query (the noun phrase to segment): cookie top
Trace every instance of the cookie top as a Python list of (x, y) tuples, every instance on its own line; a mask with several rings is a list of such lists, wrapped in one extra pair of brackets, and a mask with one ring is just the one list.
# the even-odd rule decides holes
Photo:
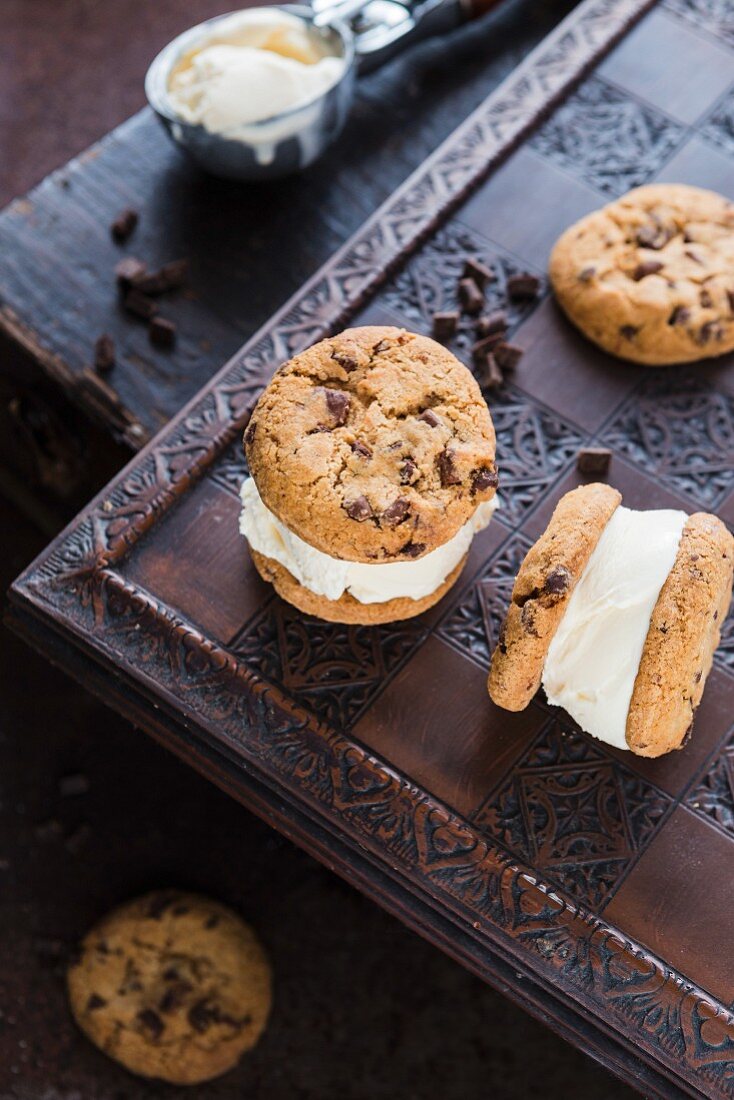
[(621, 501), (621, 494), (610, 486), (600, 483), (591, 483), (568, 492), (559, 501), (545, 531), (527, 554), (516, 577), (511, 600), (492, 659), (488, 683), (489, 694), (495, 703), (510, 711), (519, 711), (527, 706), (539, 688), (549, 647), (564, 614), (571, 596), (610, 518)]
[(734, 204), (715, 192), (677, 184), (656, 184), (640, 187), (575, 223), (559, 238), (550, 257), (550, 276), (558, 301), (571, 320), (594, 342), (616, 355), (642, 364), (659, 365), (686, 362), (719, 355), (734, 348)]
[(213, 1078), (234, 1066), (243, 1052), (253, 1047), (265, 1027), (271, 1003), (271, 976), (267, 959), (252, 930), (228, 908), (208, 899), (175, 891), (160, 891), (134, 900), (109, 913), (87, 934), (68, 973), (68, 992), (74, 1018), (93, 1043), (134, 1073), (180, 1084), (192, 1084)]
[(494, 496), (498, 481), (495, 463), (495, 434), (487, 406), (471, 373), (445, 348), (428, 338), (391, 327), (354, 328), (317, 344), (280, 367), (260, 398), (245, 433), (245, 449), (250, 469), (265, 505), (298, 537), (331, 556), (362, 562), (417, 559), (451, 539), (471, 516), (479, 503)]
[(734, 562), (734, 538), (718, 517), (704, 513), (697, 513), (689, 517), (684, 527), (674, 564), (662, 588), (652, 615), (628, 711), (626, 734), (627, 745), (638, 755), (655, 757), (684, 745), (691, 728), (695, 711), (701, 699), (731, 597)]

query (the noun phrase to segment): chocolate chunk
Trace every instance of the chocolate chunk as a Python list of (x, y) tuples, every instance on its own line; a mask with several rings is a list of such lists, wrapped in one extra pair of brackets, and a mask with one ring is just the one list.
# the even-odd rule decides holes
[(162, 891), (153, 895), (149, 902), (147, 910), (147, 916), (152, 919), (158, 920), (168, 908), (172, 905), (176, 898), (175, 892), (169, 891)]
[(584, 283), (589, 283), (593, 278), (596, 273), (596, 268), (593, 266), (587, 266), (578, 273), (578, 280)]
[(485, 370), (484, 385), (490, 389), (499, 389), (504, 383), (504, 377), (494, 354), (490, 353), (486, 356), (485, 363)]
[(220, 923), (220, 919), (218, 915), (214, 914), (207, 918), (204, 927), (207, 929), (212, 929)]
[(488, 284), (496, 280), (496, 275), (494, 271), (476, 259), (470, 257), (465, 260), (463, 268), (463, 276), (473, 280), (479, 288), (483, 289)]
[(396, 526), (401, 523), (407, 518), (410, 511), (410, 506), (408, 501), (403, 498), (397, 498), (382, 514), (381, 519), (391, 526)]
[(458, 311), (438, 311), (433, 314), (432, 323), (432, 332), (434, 337), (438, 339), (447, 339), (453, 336), (457, 329), (460, 315)]
[(154, 1039), (159, 1039), (165, 1028), (165, 1025), (160, 1016), (153, 1009), (147, 1008), (138, 1012), (137, 1018), (146, 1031), (148, 1031)]
[(512, 371), (517, 365), (524, 353), (522, 348), (506, 342), (501, 342), (494, 350), (493, 354), (501, 370), (506, 371)]
[(668, 325), (675, 325), (687, 323), (690, 319), (691, 314), (689, 309), (683, 306), (676, 306), (671, 313), (668, 319)]
[(181, 287), (186, 283), (188, 277), (189, 265), (187, 260), (181, 259), (164, 265), (158, 270), (144, 274), (135, 280), (135, 285), (144, 293), (155, 296), (162, 294)]
[(585, 475), (605, 475), (608, 471), (612, 455), (610, 449), (595, 447), (591, 447), (580, 450), (577, 455), (576, 467), (579, 472)]
[(657, 221), (649, 225), (640, 227), (637, 231), (636, 236), (636, 241), (639, 246), (654, 250), (660, 250), (675, 234), (675, 230), (671, 228), (666, 228)]
[(175, 323), (168, 319), (159, 316), (155, 316), (151, 318), (149, 325), (149, 338), (152, 344), (156, 347), (164, 349), (170, 349), (175, 344), (177, 331)]
[(441, 423), (439, 417), (430, 409), (426, 409), (419, 415), (418, 420), (427, 423), (431, 428), (438, 427)]
[(94, 356), (94, 366), (96, 371), (100, 373), (107, 373), (115, 366), (115, 347), (113, 339), (109, 334), (103, 334), (95, 341)]
[(343, 352), (333, 352), (332, 357), (348, 374), (358, 369), (359, 364), (355, 358), (347, 353)]
[(476, 323), (476, 331), (478, 336), (483, 337), (487, 337), (491, 335), (500, 335), (504, 333), (508, 326), (507, 314), (503, 311), (497, 311), (490, 314), (480, 317)]
[(353, 500), (345, 502), (344, 507), (347, 514), (350, 518), (358, 522), (363, 522), (372, 516), (373, 512), (368, 500), (363, 494)]
[(359, 440), (355, 440), (351, 445), (352, 452), (360, 457), (368, 459), (372, 457), (372, 451), (368, 446)]
[(404, 485), (413, 483), (416, 479), (418, 472), (418, 468), (415, 462), (409, 457), (407, 457), (402, 464), (400, 470), (400, 482)]
[(250, 420), (244, 434), (244, 441), (246, 445), (251, 445), (254, 441), (257, 425), (253, 418)]
[(710, 320), (702, 325), (696, 338), (696, 342), (702, 346), (706, 344), (712, 339), (721, 340), (723, 334), (723, 330), (718, 320)]
[(59, 781), (58, 786), (59, 794), (63, 797), (72, 797), (86, 794), (89, 790), (90, 785), (87, 776), (81, 773), (75, 773), (62, 777)]
[(126, 294), (124, 300), (124, 306), (127, 311), (143, 319), (148, 320), (156, 314), (158, 310), (157, 304), (148, 296), (144, 294), (135, 287), (132, 287)]
[(657, 273), (663, 269), (664, 265), (657, 261), (646, 261), (637, 265), (632, 275), (633, 281), (639, 281), (648, 276)]
[(465, 312), (469, 314), (479, 314), (484, 303), (484, 297), (482, 291), (474, 280), (470, 278), (462, 278), (458, 284), (458, 294), (459, 300)]
[(342, 426), (346, 423), (350, 404), (350, 399), (349, 395), (339, 390), (325, 389), (325, 395), (327, 408), (334, 421), (335, 426)]
[(128, 239), (134, 231), (138, 223), (139, 217), (138, 212), (131, 208), (126, 208), (118, 214), (112, 223), (110, 229), (113, 238), (119, 243), (121, 243)]
[(471, 482), (471, 489), (473, 494), (484, 492), (491, 488), (496, 489), (499, 483), (499, 478), (496, 468), (484, 466), (479, 468), (473, 472)]
[(699, 256), (691, 250), (685, 250), (685, 255), (691, 260), (700, 265), (704, 263)]
[(523, 272), (512, 276), (507, 280), (507, 291), (508, 295), (511, 300), (532, 300), (538, 297), (540, 286), (540, 282), (539, 278), (532, 274), (527, 272)]
[(542, 590), (546, 594), (559, 595), (564, 593), (569, 589), (571, 581), (571, 573), (563, 566), (556, 566), (548, 575)]
[(176, 1010), (182, 1006), (185, 1001), (188, 994), (192, 991), (193, 987), (189, 982), (182, 980), (173, 984), (164, 993), (159, 1003), (159, 1009), (164, 1014), (168, 1014)]
[(441, 484), (444, 488), (461, 483), (461, 478), (456, 470), (453, 451), (445, 448), (438, 456), (437, 460)]
[(537, 637), (538, 635), (535, 626), (535, 604), (528, 602), (522, 607), (521, 614), (521, 623), (522, 627), (527, 633)]
[(373, 354), (378, 354), (383, 352), (387, 350), (391, 347), (390, 341), (386, 340), (381, 340), (372, 348)]
[(640, 328), (630, 325), (624, 325), (620, 327), (619, 331), (623, 338), (631, 341), (638, 333)]
[(485, 365), (487, 357), (499, 344), (504, 342), (504, 334), (500, 331), (486, 336), (474, 343), (471, 350), (472, 360), (476, 366), (481, 367)]
[(727, 289), (726, 293), (730, 314), (734, 314), (734, 290)]
[(713, 301), (710, 294), (708, 290), (704, 288), (700, 292), (699, 298), (700, 304), (703, 308), (712, 308), (713, 304)]
[(86, 1006), (87, 1011), (94, 1011), (106, 1006), (107, 1001), (96, 993), (92, 993), (88, 999)]
[(416, 543), (411, 540), (402, 547), (399, 554), (412, 558), (417, 558), (426, 551), (426, 544), (420, 543)]
[(204, 998), (194, 1004), (186, 1015), (191, 1026), (199, 1033), (205, 1033), (212, 1024), (224, 1024), (239, 1029), (250, 1021), (248, 1016), (239, 1021), (221, 1011), (220, 1007)]
[(147, 266), (143, 261), (131, 256), (120, 260), (114, 269), (114, 272), (118, 283), (122, 289), (127, 289), (147, 274)]

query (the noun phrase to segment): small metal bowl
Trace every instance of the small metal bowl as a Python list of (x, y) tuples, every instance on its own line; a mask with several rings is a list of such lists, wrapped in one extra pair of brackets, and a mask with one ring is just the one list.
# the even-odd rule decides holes
[(168, 85), (172, 69), (184, 54), (211, 37), (219, 23), (240, 12), (232, 12), (209, 19), (178, 36), (161, 51), (150, 65), (145, 80), (145, 91), (149, 103), (174, 141), (188, 152), (197, 163), (209, 173), (223, 178), (251, 181), (279, 178), (301, 170), (317, 159), (342, 129), (353, 99), (355, 74), (353, 35), (347, 25), (337, 22), (327, 27), (315, 27), (312, 22), (313, 12), (308, 6), (281, 5), (279, 9), (308, 23), (311, 31), (326, 42), (330, 54), (345, 59), (343, 76), (324, 93), (309, 102), (277, 115), (248, 125), (243, 134), (233, 138), (209, 131), (202, 124), (188, 122), (178, 114), (171, 102)]

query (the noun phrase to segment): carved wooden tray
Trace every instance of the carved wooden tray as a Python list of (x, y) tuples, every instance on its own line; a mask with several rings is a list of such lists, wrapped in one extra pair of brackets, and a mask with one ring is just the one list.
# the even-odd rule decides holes
[[(731, 190), (734, 173), (734, 32), (728, 0), (670, 0), (646, 14), (650, 0), (586, 0), (32, 565), (13, 587), (11, 616), (18, 629), (110, 702), (383, 905), (648, 1094), (734, 1097), (734, 910), (731, 903), (734, 868), (734, 630), (728, 625), (689, 746), (656, 762), (617, 752), (586, 738), (539, 699), (518, 716), (493, 708), (484, 689), (488, 658), (518, 563), (561, 493), (578, 482), (574, 459), (580, 445), (596, 442), (614, 449), (611, 477), (631, 506), (706, 508), (734, 522), (734, 360), (675, 370), (647, 371), (613, 360), (590, 346), (564, 322), (549, 296), (512, 314), (515, 340), (527, 349), (510, 385), (488, 396), (497, 430), (503, 509), (475, 543), (463, 579), (441, 604), (417, 620), (376, 629), (342, 627), (305, 618), (278, 600), (256, 576), (237, 532), (238, 490), (245, 472), (238, 435), (263, 382), (284, 358), (350, 321), (393, 322), (429, 332), (431, 312), (454, 299), (456, 273), (467, 253), (494, 264), (503, 279), (516, 268), (544, 271), (550, 244), (567, 223), (635, 184), (661, 178)], [(467, 354), (467, 334), (460, 333), (454, 348)]]

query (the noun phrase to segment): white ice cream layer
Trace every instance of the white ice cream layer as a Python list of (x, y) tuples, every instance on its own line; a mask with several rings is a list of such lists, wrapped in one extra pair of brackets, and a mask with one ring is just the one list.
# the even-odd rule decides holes
[(468, 550), (475, 533), (486, 527), (497, 505), (496, 498), (480, 504), (471, 518), (448, 542), (417, 560), (375, 564), (353, 562), (331, 557), (308, 544), (285, 527), (263, 503), (253, 479), (249, 479), (242, 485), (241, 496), (243, 506), (240, 518), (240, 530), (254, 550), (284, 566), (298, 582), (316, 594), (337, 601), (346, 591), (363, 604), (380, 603), (404, 597), (419, 600), (434, 593), (459, 563)]
[(623, 749), (627, 748), (625, 733), (630, 702), (651, 617), (661, 589), (673, 565), (687, 515), (683, 511), (665, 510), (638, 512), (619, 506), (608, 522), (569, 601), (559, 627), (551, 643), (545, 663), (542, 680), (549, 702), (564, 708), (585, 731), (607, 743)]
[(240, 13), (214, 26), (210, 42), (205, 41), (173, 73), (169, 82), (169, 99), (180, 115), (189, 122), (202, 124), (208, 131), (237, 139), (255, 140), (247, 127), (306, 104), (320, 96), (340, 79), (344, 71), (344, 58), (322, 55), (316, 48), (303, 21), (284, 12), (266, 9)]

